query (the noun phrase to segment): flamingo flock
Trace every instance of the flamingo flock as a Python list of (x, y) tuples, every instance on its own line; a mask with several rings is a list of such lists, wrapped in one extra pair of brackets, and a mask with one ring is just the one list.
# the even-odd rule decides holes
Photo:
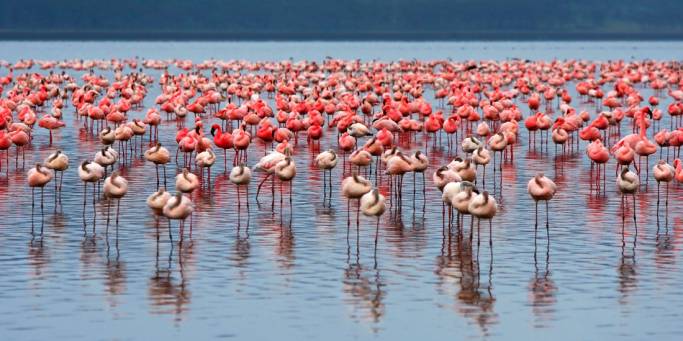
[[(470, 239), (480, 235), (481, 220), (488, 221), (490, 245), (495, 216), (503, 208), (503, 163), (516, 168), (515, 153), (521, 150), (550, 156), (549, 141), (561, 163), (580, 157), (590, 160), (590, 190), (597, 196), (607, 196), (608, 165), (614, 164), (615, 189), (621, 194), (623, 217), (630, 199), (636, 225), (636, 192), (647, 191), (651, 167), (659, 198), (660, 184), (665, 183), (667, 215), (669, 184), (683, 182), (680, 148), (683, 143), (683, 76), (677, 61), (620, 61), (558, 60), (454, 61), (448, 60), (376, 61), (344, 60), (259, 62), (211, 59), (203, 61), (132, 59), (46, 61), (27, 59), (14, 62), (0, 61), (0, 152), (0, 170), (25, 172), (27, 150), (32, 161), (38, 138), (47, 133), (50, 156), (27, 171), (26, 181), (32, 190), (41, 189), (41, 213), (45, 187), (54, 180), (55, 206), (60, 202), (63, 174), (70, 171), (69, 160), (79, 162), (76, 171), (83, 185), (83, 213), (85, 218), (89, 184), (92, 189), (93, 230), (95, 234), (96, 203), (107, 202), (107, 228), (110, 223), (110, 206), (116, 201), (115, 225), (119, 222), (120, 201), (138, 193), (129, 193), (127, 171), (148, 164), (156, 169), (156, 191), (148, 194), (147, 203), (154, 217), (168, 219), (171, 240), (171, 220), (177, 220), (182, 241), (186, 219), (190, 218), (190, 235), (197, 197), (212, 195), (211, 179), (217, 162), (223, 162), (222, 172), (237, 189), (236, 210), (241, 211), (243, 201), (249, 215), (251, 177), (259, 180), (253, 200), (259, 205), (263, 186), (270, 187), (271, 211), (279, 194), (281, 211), (286, 196), (292, 213), (294, 194), (304, 192), (310, 197), (323, 193), (323, 204), (330, 206), (335, 182), (346, 203), (348, 228), (351, 224), (354, 207), (358, 229), (361, 214), (377, 218), (376, 244), (380, 217), (387, 211), (400, 215), (404, 206), (404, 176), (412, 175), (412, 202), (430, 203), (424, 173), (429, 175), (442, 200), (442, 216), (448, 228), (465, 229), (465, 217), (469, 217)], [(538, 228), (538, 203), (546, 203), (546, 228), (549, 237), (550, 204), (559, 188), (541, 166), (527, 184), (529, 200), (535, 204), (535, 227)], [(94, 154), (76, 153), (66, 154), (61, 147), (71, 136), (63, 131), (73, 128), (99, 148)], [(305, 190), (295, 190), (295, 177), (307, 165), (322, 173), (322, 186), (307, 183)], [(175, 177), (175, 194), (168, 191), (167, 166)], [(160, 136), (159, 126), (173, 126), (174, 135)], [(300, 153), (310, 153), (310, 165), (301, 164)], [(155, 99), (148, 98), (152, 88), (160, 93)], [(421, 180), (421, 200), (417, 194), (417, 179)], [(339, 168), (343, 177), (335, 178), (333, 171)]]

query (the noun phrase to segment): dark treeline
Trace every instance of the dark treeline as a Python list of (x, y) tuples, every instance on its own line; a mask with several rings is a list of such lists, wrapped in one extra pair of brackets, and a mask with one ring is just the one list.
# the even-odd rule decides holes
[(356, 0), (325, 1), (317, 0), (207, 0), (203, 1), (177, 0), (154, 1), (134, 0), (97, 1), (93, 0), (0, 0), (0, 38), (7, 39), (317, 39), (589, 39), (683, 39), (683, 20), (678, 19), (683, 12), (683, 0), (657, 0), (645, 1), (633, 0), (517, 1), (495, 0), (482, 1), (470, 0), (396, 0), (390, 1)]

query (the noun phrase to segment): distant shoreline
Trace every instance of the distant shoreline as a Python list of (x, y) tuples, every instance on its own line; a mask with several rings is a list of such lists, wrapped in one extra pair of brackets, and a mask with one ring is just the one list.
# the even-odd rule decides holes
[(260, 33), (248, 32), (140, 32), (133, 31), (125, 32), (93, 31), (51, 31), (47, 32), (7, 31), (0, 30), (0, 40), (11, 41), (107, 41), (115, 40), (124, 41), (679, 41), (683, 40), (683, 32), (635, 33), (626, 32), (610, 33), (566, 32), (449, 32), (369, 32), (365, 33), (349, 32), (326, 33), (322, 32), (264, 32)]

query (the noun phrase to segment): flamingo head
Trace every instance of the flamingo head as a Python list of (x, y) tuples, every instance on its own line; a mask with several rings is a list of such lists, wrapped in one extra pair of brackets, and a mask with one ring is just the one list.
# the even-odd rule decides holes
[(215, 131), (220, 130), (220, 126), (217, 124), (213, 124), (210, 131), (212, 136), (215, 136)]

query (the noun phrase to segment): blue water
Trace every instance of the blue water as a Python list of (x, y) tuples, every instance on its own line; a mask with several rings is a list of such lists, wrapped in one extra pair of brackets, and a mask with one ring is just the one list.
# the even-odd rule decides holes
[[(46, 189), (44, 217), (30, 214), (31, 196), (22, 170), (0, 174), (0, 338), (9, 340), (72, 339), (232, 338), (258, 340), (285, 339), (389, 339), (400, 340), (453, 338), (591, 340), (616, 339), (681, 339), (683, 306), (681, 261), (681, 187), (671, 185), (669, 213), (656, 218), (656, 185), (653, 180), (637, 194), (638, 233), (628, 215), (624, 222), (610, 162), (605, 196), (594, 196), (588, 186), (590, 164), (581, 149), (565, 158), (557, 157), (551, 142), (549, 150), (529, 152), (526, 131), (522, 128), (514, 162), (503, 165), (502, 188), (487, 169), (487, 182), (502, 206), (493, 223), (493, 249), (488, 246), (488, 225), (484, 222), (481, 247), (443, 233), (440, 194), (431, 184), (431, 172), (449, 159), (447, 148), (431, 149), (425, 198), (419, 188), (413, 205), (412, 177), (406, 177), (403, 213), (382, 216), (378, 249), (374, 251), (374, 219), (362, 217), (360, 231), (346, 229), (346, 204), (339, 192), (340, 167), (335, 168), (331, 208), (322, 207), (322, 174), (311, 165), (311, 153), (302, 136), (294, 157), (299, 171), (294, 181), (293, 206), (271, 209), (269, 187), (264, 191), (259, 208), (254, 199), (257, 176), (250, 186), (250, 214), (235, 208), (236, 191), (223, 172), (221, 152), (212, 172), (213, 190), (194, 194), (196, 205), (192, 238), (186, 237), (182, 245), (169, 243), (165, 219), (157, 223), (145, 205), (146, 196), (155, 190), (154, 167), (139, 159), (123, 169), (132, 189), (121, 202), (121, 217), (117, 235), (112, 225), (105, 235), (106, 200), (97, 200), (97, 234), (92, 237), (92, 202), (82, 214), (82, 187), (74, 166), (65, 174), (62, 204), (55, 211), (51, 186)], [(277, 60), (321, 60), (327, 56), (351, 59), (533, 59), (680, 59), (683, 42), (601, 42), (335, 43), (37, 42), (1, 42), (0, 59), (14, 61), (24, 58), (42, 59), (135, 57), (158, 58)], [(59, 147), (70, 156), (73, 164), (93, 156), (101, 144), (81, 131), (71, 106), (64, 111), (67, 126), (55, 134), (55, 148), (47, 147), (48, 134), (40, 128), (27, 154), (27, 167)], [(533, 203), (526, 193), (526, 182), (540, 170), (558, 182), (558, 196), (551, 202), (550, 241), (542, 227), (534, 244)], [(159, 132), (162, 144), (174, 146), (176, 122), (163, 122)], [(155, 83), (145, 101), (145, 108), (131, 113), (129, 118), (142, 117), (160, 91)], [(249, 166), (254, 164), (267, 147), (255, 142), (250, 149)], [(333, 145), (336, 134), (328, 130), (321, 148)], [(570, 84), (576, 107), (595, 111), (591, 104), (580, 104)], [(418, 149), (404, 140), (402, 147), (409, 151)], [(44, 235), (30, 233), (32, 227), (39, 231), (42, 223)], [(175, 175), (175, 165), (169, 168), (169, 178)], [(159, 71), (144, 70), (158, 78)]]

